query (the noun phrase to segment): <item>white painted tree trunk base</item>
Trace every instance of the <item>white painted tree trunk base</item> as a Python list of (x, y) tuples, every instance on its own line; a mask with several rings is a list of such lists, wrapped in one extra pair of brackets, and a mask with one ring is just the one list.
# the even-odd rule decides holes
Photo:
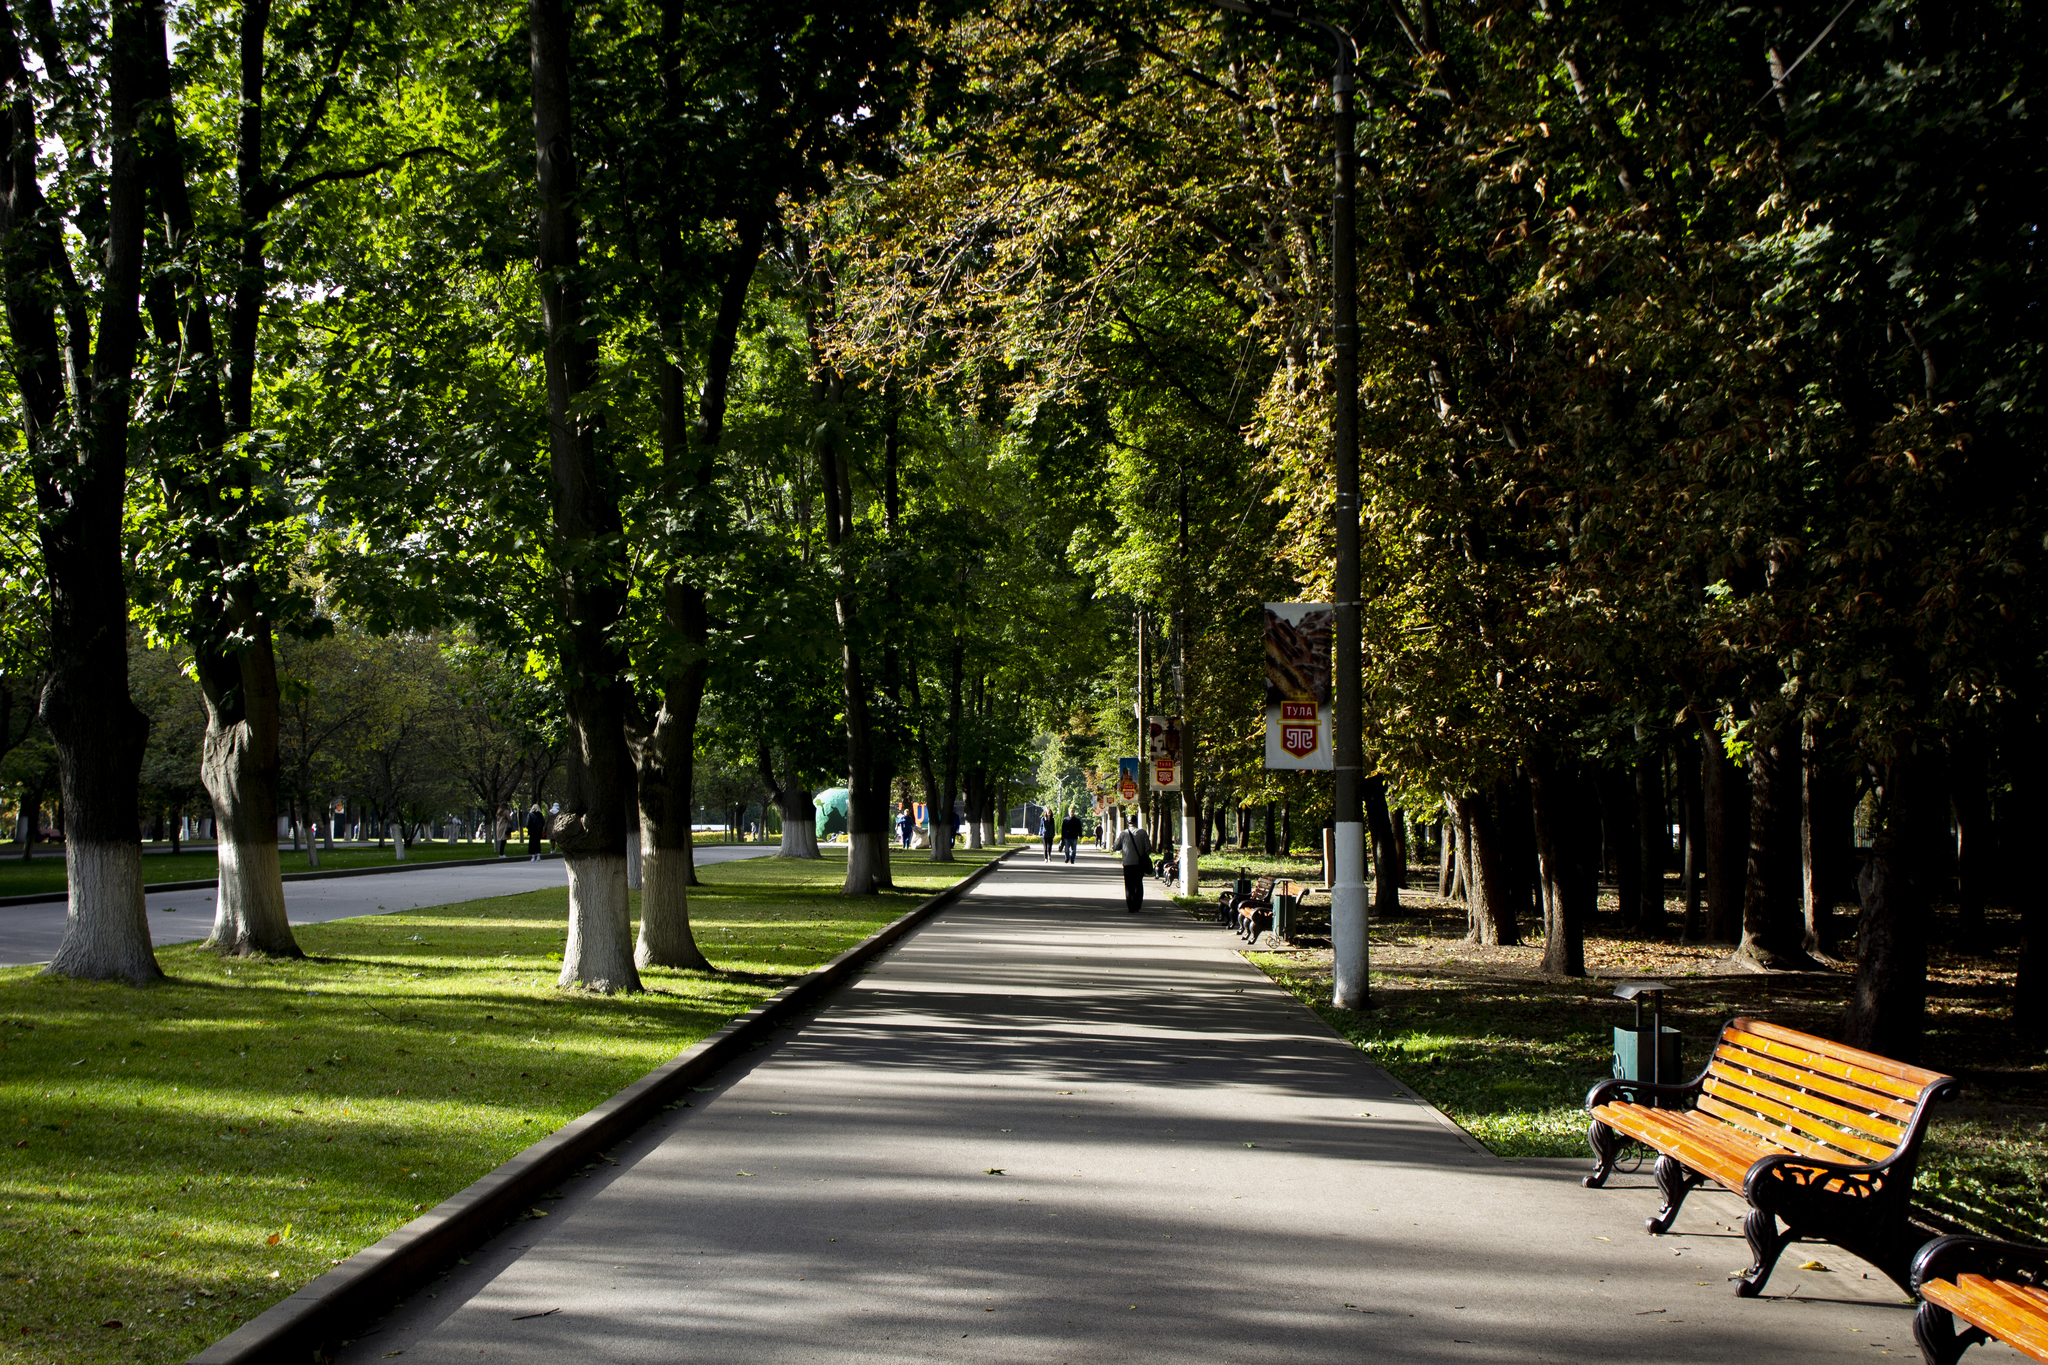
[(866, 895), (892, 883), (886, 834), (878, 832), (849, 835), (848, 868), (843, 890), (847, 895)]
[(162, 979), (163, 972), (155, 959), (146, 917), (140, 844), (66, 844), (68, 895), (65, 935), (45, 973), (90, 980), (123, 980), (138, 984)]
[(817, 841), (814, 822), (807, 820), (796, 820), (784, 819), (777, 857), (814, 860), (822, 857)]
[(244, 842), (225, 836), (217, 844), (218, 878), (215, 920), (207, 945), (220, 953), (298, 958), (303, 956), (289, 925), (281, 881), (279, 849), (273, 838)]
[(623, 854), (600, 854), (565, 858), (569, 893), (568, 933), (558, 985), (564, 988), (580, 988), (607, 994), (639, 992), (642, 988), (633, 959), (632, 938), (626, 882), (626, 860)]
[(661, 849), (650, 840), (642, 859), (641, 917), (634, 957), (635, 967), (661, 966), (686, 969), (711, 970), (711, 965), (695, 942), (689, 918), (688, 884), (690, 865), (683, 849)]
[(983, 846), (983, 825), (979, 819), (966, 821), (966, 843), (965, 847), (969, 850), (980, 850)]

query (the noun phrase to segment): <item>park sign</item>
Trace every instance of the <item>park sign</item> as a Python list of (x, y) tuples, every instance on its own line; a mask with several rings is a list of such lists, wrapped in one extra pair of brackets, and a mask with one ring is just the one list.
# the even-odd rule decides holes
[(1332, 770), (1330, 643), (1336, 615), (1328, 603), (1266, 603), (1264, 614), (1266, 741), (1265, 766), (1271, 770)]
[(1118, 759), (1119, 769), (1118, 796), (1124, 803), (1135, 803), (1140, 797), (1140, 759), (1134, 756)]
[(1146, 755), (1152, 788), (1162, 791), (1179, 791), (1181, 787), (1180, 765), (1182, 754), (1182, 734), (1180, 718), (1173, 716), (1150, 716), (1146, 723)]

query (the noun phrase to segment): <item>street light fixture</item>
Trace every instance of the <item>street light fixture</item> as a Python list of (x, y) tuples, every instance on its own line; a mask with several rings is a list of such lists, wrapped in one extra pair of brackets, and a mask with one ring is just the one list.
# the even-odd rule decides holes
[(1330, 82), (1335, 131), (1332, 213), (1332, 302), (1336, 373), (1332, 421), (1336, 486), (1333, 508), (1335, 551), (1335, 694), (1333, 776), (1335, 866), (1330, 899), (1334, 977), (1333, 1005), (1356, 1010), (1369, 1008), (1368, 892), (1365, 882), (1365, 828), (1362, 815), (1362, 660), (1359, 549), (1360, 483), (1357, 426), (1357, 341), (1355, 251), (1355, 123), (1352, 38), (1335, 23), (1250, 0), (1211, 0), (1218, 8), (1289, 25), (1328, 40), (1336, 58)]

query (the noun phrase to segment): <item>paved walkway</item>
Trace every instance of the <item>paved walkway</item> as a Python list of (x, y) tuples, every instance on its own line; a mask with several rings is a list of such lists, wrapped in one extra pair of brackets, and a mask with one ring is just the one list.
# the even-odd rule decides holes
[[(534, 863), (519, 857), (500, 863), (452, 868), (425, 862), (408, 871), (283, 883), (289, 919), (297, 925), (443, 905), (564, 885), (564, 864), (557, 858)], [(46, 963), (53, 957), (64, 933), (66, 906), (58, 903), (0, 908), (0, 967)], [(210, 888), (151, 894), (146, 897), (152, 941), (160, 945), (202, 940), (211, 932), (215, 891)], [(732, 845), (697, 849), (694, 856), (699, 865), (774, 853), (775, 845), (744, 846)]]
[(1596, 1193), (1576, 1185), (1583, 1162), (1503, 1162), (1486, 1154), (1241, 960), (1228, 934), (1152, 903), (1143, 917), (1125, 916), (1110, 860), (1088, 855), (1073, 869), (1025, 854), (904, 944), (802, 1026), (570, 1183), (545, 1219), (518, 1222), (343, 1353), (342, 1361), (469, 1362), (1329, 1361), (1853, 1361), (1913, 1353), (1909, 1312), (1890, 1283), (1831, 1247), (1794, 1249), (1763, 1300), (1737, 1301), (1725, 1277), (1748, 1259), (1729, 1197), (1695, 1194), (1675, 1236), (1651, 1240), (1639, 1228), (1658, 1200), (1645, 1171)]

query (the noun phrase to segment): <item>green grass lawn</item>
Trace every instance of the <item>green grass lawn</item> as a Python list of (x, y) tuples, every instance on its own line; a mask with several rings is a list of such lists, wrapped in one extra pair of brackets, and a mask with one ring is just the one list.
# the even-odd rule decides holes
[(192, 944), (157, 949), (170, 981), (145, 989), (57, 980), (23, 969), (0, 971), (0, 1357), (1, 1362), (177, 1362), (486, 1172), (993, 856), (993, 849), (934, 866), (921, 854), (895, 855), (896, 892), (868, 898), (842, 897), (843, 853), (814, 864), (765, 859), (708, 865), (692, 898), (693, 926), (716, 972), (649, 971), (644, 995), (608, 998), (556, 990), (567, 903), (564, 889), (296, 928), (305, 961), (224, 960)]

